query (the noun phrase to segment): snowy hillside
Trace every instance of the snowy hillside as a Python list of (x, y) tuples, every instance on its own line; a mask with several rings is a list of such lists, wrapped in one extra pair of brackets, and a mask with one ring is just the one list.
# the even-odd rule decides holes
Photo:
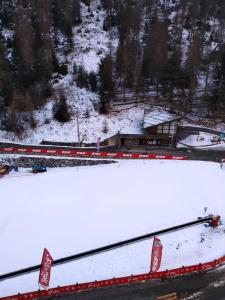
[[(18, 135), (0, 130), (0, 141), (14, 141), (28, 143), (39, 143), (43, 140), (70, 142), (78, 142), (77, 132), (78, 132), (76, 115), (78, 114), (79, 124), (82, 142), (95, 142), (98, 136), (104, 138), (113, 135), (125, 127), (129, 127), (131, 122), (132, 127), (138, 127), (142, 121), (143, 108), (135, 109), (127, 112), (125, 111), (108, 116), (101, 115), (95, 110), (99, 100), (98, 95), (85, 89), (79, 89), (73, 79), (73, 65), (84, 65), (86, 71), (98, 71), (98, 65), (101, 59), (110, 51), (115, 51), (117, 43), (116, 32), (110, 32), (114, 37), (113, 42), (109, 37), (109, 31), (107, 34), (103, 29), (103, 22), (105, 14), (103, 10), (97, 10), (100, 0), (95, 0), (92, 4), (93, 13), (88, 12), (88, 7), (82, 3), (81, 10), (83, 22), (80, 26), (74, 27), (73, 35), (74, 35), (73, 41), (76, 51), (72, 52), (69, 56), (65, 56), (63, 47), (58, 46), (58, 58), (61, 63), (65, 63), (68, 67), (69, 72), (67, 76), (58, 77), (52, 82), (55, 89), (63, 90), (67, 99), (72, 117), (70, 122), (62, 124), (53, 119), (52, 107), (55, 100), (54, 98), (47, 103), (40, 111), (34, 111), (34, 117), (37, 123), (37, 128), (27, 130), (22, 134)], [(63, 36), (60, 38), (63, 40)]]
[[(0, 208), (0, 239), (1, 243), (0, 256), (1, 274), (40, 263), (43, 248), (47, 247), (55, 260), (56, 259), (98, 247), (194, 220), (205, 215), (203, 208), (207, 207), (207, 213), (220, 214), (224, 223), (225, 219), (224, 189), (225, 171), (216, 163), (177, 161), (142, 161), (122, 161), (116, 164), (103, 166), (57, 169), (51, 169), (46, 173), (27, 177), (10, 175), (0, 180), (0, 188), (2, 197), (8, 201), (1, 201)], [(152, 239), (113, 251), (61, 266), (53, 268), (51, 283), (51, 287), (79, 282), (84, 282), (149, 272)], [(161, 270), (210, 261), (224, 255), (224, 249), (225, 237), (224, 224), (216, 229), (206, 228), (202, 225), (166, 235), (160, 237), (164, 246)], [(21, 277), (0, 282), (0, 296), (33, 290), (37, 290), (38, 272)]]

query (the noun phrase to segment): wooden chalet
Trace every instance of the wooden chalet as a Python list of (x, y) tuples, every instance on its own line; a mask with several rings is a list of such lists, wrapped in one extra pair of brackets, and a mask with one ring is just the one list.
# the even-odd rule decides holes
[(111, 145), (124, 146), (157, 146), (176, 146), (176, 137), (178, 124), (181, 118), (174, 114), (168, 113), (167, 111), (161, 110), (154, 111), (148, 110), (144, 112), (144, 119), (143, 126), (140, 130), (136, 129), (118, 132), (118, 133), (110, 137), (103, 142), (104, 145), (113, 146)]
[(158, 145), (163, 146), (175, 146), (176, 142), (177, 131), (178, 125), (182, 117), (178, 117), (176, 114), (172, 114), (166, 111), (153, 111), (149, 110), (145, 112), (143, 130), (144, 130), (144, 134), (150, 137), (152, 137), (150, 142), (148, 144)]

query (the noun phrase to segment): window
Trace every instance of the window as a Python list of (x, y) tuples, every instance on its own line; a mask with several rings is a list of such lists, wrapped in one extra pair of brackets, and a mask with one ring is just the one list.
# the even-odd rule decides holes
[(167, 123), (162, 124), (157, 126), (157, 134), (170, 134), (174, 135), (176, 132), (177, 125), (176, 120), (175, 122)]
[(169, 123), (165, 124), (163, 126), (163, 134), (169, 134)]
[(158, 134), (162, 134), (163, 129), (163, 125), (159, 125), (158, 127), (157, 125), (157, 132)]
[(175, 134), (176, 132), (176, 130), (177, 126), (175, 122), (174, 122), (170, 124), (170, 134)]
[(152, 139), (148, 139), (150, 140), (147, 140), (147, 144), (150, 145), (155, 145), (156, 144), (156, 140)]

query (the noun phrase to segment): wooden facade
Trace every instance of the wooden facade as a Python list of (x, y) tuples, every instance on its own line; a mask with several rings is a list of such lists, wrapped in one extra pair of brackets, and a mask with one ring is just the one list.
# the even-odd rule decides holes
[(174, 120), (174, 121), (167, 122), (154, 126), (146, 127), (144, 130), (146, 134), (164, 135), (176, 135), (178, 123), (178, 120)]
[(103, 143), (103, 145), (111, 146), (115, 145), (120, 146), (155, 146), (153, 145), (162, 146), (172, 146), (173, 144), (173, 136), (171, 135), (161, 134), (160, 136), (156, 134), (147, 135), (143, 134), (144, 135), (126, 134), (118, 134), (106, 139)]
[(113, 145), (122, 146), (159, 146), (176, 146), (176, 139), (177, 129), (180, 118), (174, 118), (172, 119), (155, 125), (143, 127), (143, 134), (127, 134), (119, 133), (107, 139), (103, 143), (104, 145), (113, 146)]

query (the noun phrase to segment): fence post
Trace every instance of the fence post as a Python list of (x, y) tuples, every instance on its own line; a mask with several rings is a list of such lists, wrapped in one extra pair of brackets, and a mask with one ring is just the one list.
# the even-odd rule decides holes
[(133, 282), (133, 274), (131, 274), (130, 277), (129, 284)]
[(168, 269), (166, 269), (165, 274), (165, 275), (161, 277), (161, 281), (163, 281), (167, 279), (168, 275)]
[(184, 277), (185, 271), (184, 273), (185, 268), (186, 267), (182, 266), (182, 274)]

